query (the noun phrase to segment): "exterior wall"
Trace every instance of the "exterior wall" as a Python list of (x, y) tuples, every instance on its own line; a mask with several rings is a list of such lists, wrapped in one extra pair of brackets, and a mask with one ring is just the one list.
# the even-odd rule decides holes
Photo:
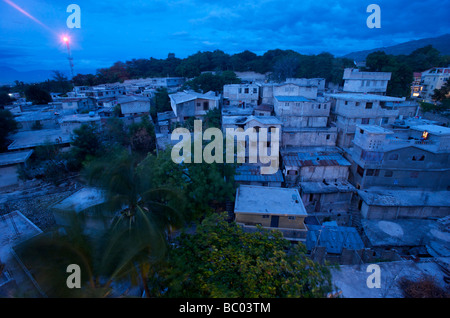
[(150, 100), (148, 101), (136, 101), (120, 104), (122, 114), (125, 115), (146, 114), (150, 113)]
[(280, 182), (264, 182), (254, 181), (250, 182), (244, 181), (236, 181), (237, 184), (248, 185), (259, 186), (276, 187), (281, 187), (282, 185), (282, 183)]
[(302, 198), (305, 208), (308, 213), (316, 212), (339, 213), (345, 213), (349, 210), (353, 193), (351, 192), (336, 192), (334, 193), (303, 193)]
[(369, 206), (363, 201), (361, 211), (363, 217), (369, 219), (387, 219), (410, 218), (441, 218), (450, 215), (450, 207), (422, 207), (424, 206), (414, 207), (382, 206)]
[(250, 105), (256, 106), (258, 104), (259, 96), (259, 85), (253, 84), (231, 84), (227, 85), (224, 85), (223, 97), (229, 99), (231, 105), (237, 105), (245, 103), (245, 106)]
[(336, 180), (341, 181), (348, 180), (349, 172), (349, 167), (345, 166), (317, 166), (297, 167), (293, 167), (285, 166), (285, 182), (288, 184), (295, 184), (299, 182), (322, 182), (323, 180), (331, 182)]
[(10, 165), (8, 166), (4, 166), (0, 167), (0, 188), (15, 185), (19, 183), (19, 180), (17, 172), (18, 165)]
[(289, 83), (285, 83), (287, 84), (278, 85), (274, 85), (273, 88), (273, 96), (302, 96), (309, 99), (315, 99), (317, 96), (317, 90), (318, 90), (317, 86), (309, 85), (311, 86), (300, 86), (295, 84)]
[[(450, 161), (449, 153), (437, 153), (437, 154), (413, 147), (404, 148), (390, 151), (383, 153), (381, 161), (365, 161), (360, 159), (362, 153), (359, 147), (355, 146), (353, 150), (353, 158), (349, 158), (352, 163), (350, 175), (349, 179), (355, 186), (359, 185), (360, 189), (369, 188), (372, 186), (380, 186), (392, 188), (416, 188), (434, 190), (446, 190), (450, 189), (450, 169), (448, 165)], [(391, 158), (397, 158), (395, 161)], [(416, 160), (412, 160), (414, 156)]]
[(292, 147), (307, 146), (336, 146), (337, 132), (336, 128), (330, 128), (328, 129), (319, 129), (315, 130), (309, 129), (295, 131), (293, 130), (288, 130), (284, 129), (282, 135), (282, 145), (287, 147), (292, 146)]
[(18, 125), (19, 127), (18, 131), (28, 131), (33, 130), (33, 126), (38, 122), (42, 125), (42, 129), (54, 129), (58, 128), (58, 123), (56, 119), (47, 119), (43, 120), (36, 120), (18, 121)]
[[(263, 227), (271, 227), (271, 214), (265, 214), (269, 217), (264, 218), (263, 215), (257, 214), (247, 214), (235, 212), (236, 214), (236, 223), (242, 223), (246, 225), (252, 225), (254, 226), (259, 224)], [(278, 228), (306, 229), (304, 222), (304, 217), (296, 216), (295, 219), (291, 219), (287, 216), (279, 216), (279, 221)]]
[(391, 77), (391, 73), (387, 72), (361, 72), (357, 69), (346, 68), (344, 71), (343, 77), (344, 81), (344, 86), (343, 90), (347, 92), (374, 93), (385, 93), (387, 88), (387, 84)]

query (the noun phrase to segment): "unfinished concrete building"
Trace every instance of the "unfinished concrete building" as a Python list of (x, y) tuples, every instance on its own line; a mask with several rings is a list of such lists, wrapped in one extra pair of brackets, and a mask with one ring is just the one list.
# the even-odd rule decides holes
[(375, 125), (357, 125), (356, 133), (352, 148), (347, 150), (347, 157), (352, 163), (350, 175), (350, 181), (359, 189), (364, 189), (372, 187), (383, 187), (395, 189), (407, 188), (421, 190), (450, 190), (450, 168), (449, 164), (450, 142), (450, 128), (434, 125), (419, 125), (404, 129), (389, 130)]
[(391, 78), (391, 72), (363, 72), (357, 69), (348, 68), (344, 70), (343, 78), (344, 82), (343, 92), (368, 93), (385, 95), (388, 83)]
[(331, 119), (336, 125), (338, 133), (337, 140), (337, 145), (344, 148), (351, 146), (355, 135), (356, 125), (363, 124), (377, 125), (385, 127), (390, 127), (395, 121), (399, 114), (398, 104), (404, 101), (404, 98), (399, 98), (372, 94), (352, 93), (342, 93), (338, 94), (324, 94), (333, 100), (331, 113), (332, 111)]

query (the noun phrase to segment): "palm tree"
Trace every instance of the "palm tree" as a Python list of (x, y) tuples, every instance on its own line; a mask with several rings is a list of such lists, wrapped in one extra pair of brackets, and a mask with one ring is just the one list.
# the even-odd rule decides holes
[[(149, 291), (147, 283), (147, 276), (150, 265), (156, 260), (163, 256), (166, 250), (167, 238), (172, 229), (181, 226), (183, 221), (181, 215), (184, 205), (183, 197), (171, 189), (154, 187), (149, 175), (145, 174), (145, 169), (140, 169), (138, 161), (133, 155), (124, 150), (118, 150), (108, 156), (91, 163), (86, 169), (85, 176), (89, 185), (99, 187), (105, 191), (106, 199), (100, 210), (115, 214), (108, 235), (107, 258), (103, 261), (107, 262), (111, 259), (120, 259), (119, 265), (111, 275), (115, 278), (131, 271), (135, 274), (134, 279), (140, 279), (144, 288), (146, 295), (149, 296)], [(105, 262), (105, 268), (110, 267)]]
[[(174, 191), (154, 187), (132, 155), (124, 151), (113, 151), (112, 155), (92, 162), (85, 171), (88, 184), (101, 188), (105, 194), (105, 203), (98, 205), (95, 210), (99, 211), (98, 216), (105, 220), (110, 220), (104, 230), (93, 230), (89, 226), (87, 216), (82, 213), (70, 213), (69, 223), (61, 229), (40, 235), (19, 246), (16, 251), (25, 264), (33, 273), (39, 283), (43, 285), (47, 295), (54, 297), (111, 297), (114, 284), (125, 280), (133, 285), (141, 284), (147, 297), (150, 297), (148, 282), (148, 274), (153, 264), (165, 255), (170, 230), (182, 225), (183, 220), (181, 214), (184, 204), (183, 199)], [(83, 278), (83, 287), (79, 290), (67, 289), (66, 282), (68, 275), (66, 269), (69, 264), (76, 264), (80, 266)]]

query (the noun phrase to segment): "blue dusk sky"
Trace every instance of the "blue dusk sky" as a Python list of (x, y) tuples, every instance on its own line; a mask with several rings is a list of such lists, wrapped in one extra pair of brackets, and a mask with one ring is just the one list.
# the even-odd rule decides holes
[[(21, 71), (63, 69), (68, 68), (66, 47), (60, 38), (66, 33), (71, 39), (71, 48), (76, 70), (92, 70), (135, 58), (166, 58), (168, 53), (173, 52), (178, 57), (183, 58), (199, 51), (212, 51), (218, 49), (230, 54), (249, 50), (259, 55), (271, 49), (291, 49), (304, 54), (316, 54), (327, 52), (340, 56), (355, 51), (393, 45), (411, 40), (442, 35), (450, 32), (450, 21), (449, 16), (450, 0), (417, 1), (413, 0), (346, 0), (342, 1), (316, 0), (252, 0), (183, 0), (165, 1), (69, 0), (40, 1), (34, 0), (0, 0), (0, 66), (6, 66)], [(366, 9), (370, 3), (377, 3), (381, 9), (381, 29), (369, 29), (366, 25), (367, 14)], [(79, 5), (81, 12), (81, 29), (69, 29), (65, 23), (69, 14), (65, 9), (72, 3)]]

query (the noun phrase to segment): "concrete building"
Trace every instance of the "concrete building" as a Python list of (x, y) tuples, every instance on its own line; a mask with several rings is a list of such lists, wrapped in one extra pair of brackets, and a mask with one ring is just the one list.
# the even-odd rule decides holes
[(418, 72), (414, 72), (413, 75), (414, 80), (413, 81), (411, 85), (411, 93), (410, 97), (412, 98), (416, 98), (420, 96), (422, 92), (423, 88), (423, 86), (421, 83), (421, 81), (422, 73)]
[(22, 131), (12, 135), (10, 137), (13, 141), (8, 147), (8, 151), (23, 150), (30, 149), (47, 144), (53, 144), (58, 145), (62, 147), (69, 147), (72, 140), (70, 134), (65, 132), (60, 129), (42, 129), (44, 130), (28, 131)]
[(33, 150), (26, 150), (22, 151), (1, 153), (0, 154), (0, 188), (3, 188), (19, 184), (19, 179), (18, 168), (23, 165), (27, 165), (25, 164), (33, 152)]
[(282, 153), (282, 160), (283, 172), (286, 184), (292, 186), (297, 186), (303, 182), (330, 182), (345, 181), (348, 179), (350, 163), (342, 155), (337, 152), (311, 152)]
[(161, 133), (165, 134), (171, 132), (173, 126), (176, 122), (177, 118), (173, 111), (166, 111), (168, 112), (157, 113), (157, 121), (160, 132)]
[(344, 83), (343, 92), (366, 93), (378, 94), (385, 95), (388, 83), (391, 78), (391, 72), (363, 72), (358, 69), (346, 68), (343, 75)]
[(243, 108), (250, 107), (256, 107), (259, 103), (260, 94), (259, 93), (260, 85), (256, 84), (228, 84), (223, 86), (223, 91), (224, 105), (238, 106)]
[(274, 101), (275, 96), (285, 96), (296, 97), (301, 96), (307, 99), (316, 99), (318, 91), (318, 86), (312, 83), (306, 84), (301, 84), (287, 83), (277, 84), (272, 83), (268, 84), (261, 84), (260, 90), (261, 104), (275, 104), (275, 99)]
[(134, 95), (132, 96), (125, 96), (118, 98), (118, 103), (120, 106), (122, 115), (135, 117), (137, 116), (148, 115), (150, 112), (150, 99), (144, 96), (138, 96)]
[(433, 68), (429, 70), (422, 72), (420, 85), (423, 87), (421, 92), (419, 98), (424, 100), (430, 102), (432, 101), (432, 97), (435, 89), (439, 89), (447, 82), (450, 77), (450, 67), (445, 68)]
[(294, 241), (306, 241), (307, 227), (304, 222), (304, 220), (307, 214), (297, 190), (284, 188), (241, 185), (237, 190), (234, 210), (236, 223), (243, 226), (245, 230), (257, 230), (256, 226), (260, 224), (263, 228), (280, 230), (286, 239)]
[(60, 127), (63, 132), (68, 134), (73, 135), (74, 130), (80, 128), (83, 124), (96, 125), (100, 130), (101, 126), (101, 117), (94, 113), (89, 114), (76, 114), (63, 116), (59, 121)]
[(347, 157), (352, 163), (349, 179), (358, 189), (366, 189), (374, 186), (400, 189), (405, 188), (436, 190), (450, 190), (450, 184), (450, 128), (434, 125), (419, 125), (404, 129), (389, 130), (375, 125), (356, 125), (357, 129), (352, 148), (347, 149)]
[(318, 219), (331, 218), (336, 219), (339, 225), (348, 223), (348, 214), (353, 196), (356, 192), (356, 189), (353, 185), (346, 181), (334, 181), (332, 182), (322, 181), (320, 182), (300, 182), (299, 187), (299, 191), (306, 210), (309, 215), (315, 215)]
[(190, 117), (195, 117), (196, 119), (200, 119), (210, 110), (219, 108), (222, 99), (221, 95), (217, 95), (213, 92), (210, 92), (203, 94), (192, 91), (185, 91), (172, 94), (169, 94), (171, 105), (172, 110), (177, 117), (177, 121), (182, 123)]
[(62, 107), (63, 111), (75, 113), (80, 113), (92, 111), (96, 110), (97, 106), (97, 102), (94, 98), (84, 97), (74, 97), (70, 98), (71, 97), (67, 98), (61, 99)]
[(236, 173), (234, 179), (237, 184), (244, 185), (266, 186), (271, 187), (280, 187), (284, 184), (284, 179), (281, 170), (279, 170), (274, 174), (261, 174), (260, 167), (259, 165), (245, 164), (241, 164), (236, 169)]
[(371, 189), (367, 190), (358, 190), (358, 195), (360, 199), (358, 207), (361, 211), (361, 215), (366, 219), (374, 219), (393, 220), (405, 218), (413, 218), (417, 219), (432, 218), (441, 218), (450, 215), (449, 195), (448, 191), (399, 190), (379, 189)]
[(18, 124), (18, 131), (25, 131), (43, 129), (53, 129), (58, 128), (58, 123), (59, 113), (52, 109), (48, 110), (36, 111), (30, 111), (18, 113), (15, 119)]
[(377, 125), (387, 127), (391, 126), (399, 115), (399, 104), (404, 102), (405, 98), (399, 98), (372, 94), (350, 93), (342, 93), (338, 94), (324, 94), (332, 99), (332, 111), (331, 120), (336, 123), (338, 133), (337, 140), (337, 145), (341, 147), (350, 147), (353, 139), (355, 135), (356, 125), (361, 124), (366, 124)]

